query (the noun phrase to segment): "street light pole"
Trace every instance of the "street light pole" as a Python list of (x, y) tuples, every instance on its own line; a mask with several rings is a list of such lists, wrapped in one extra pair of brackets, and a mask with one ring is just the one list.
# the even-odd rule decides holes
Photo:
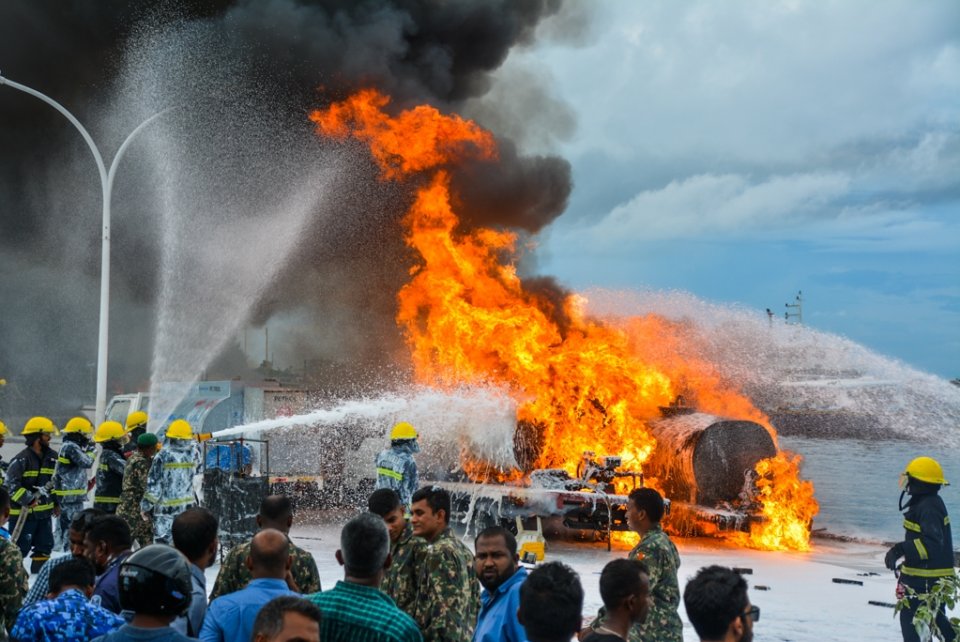
[(97, 426), (103, 422), (105, 413), (108, 357), (109, 305), (110, 275), (110, 245), (111, 199), (113, 184), (118, 164), (133, 138), (149, 124), (174, 107), (168, 108), (150, 117), (134, 129), (121, 144), (111, 163), (109, 172), (106, 168), (99, 150), (89, 133), (78, 120), (65, 108), (56, 101), (42, 93), (24, 85), (14, 82), (0, 75), (0, 85), (6, 85), (35, 97), (52, 106), (69, 120), (81, 134), (93, 154), (100, 176), (102, 192), (102, 245), (100, 303), (95, 420)]

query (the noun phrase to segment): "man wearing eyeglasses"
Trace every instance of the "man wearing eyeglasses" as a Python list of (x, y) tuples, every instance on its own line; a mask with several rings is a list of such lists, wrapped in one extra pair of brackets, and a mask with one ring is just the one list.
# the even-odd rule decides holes
[(753, 638), (753, 624), (759, 620), (760, 612), (759, 607), (751, 605), (747, 593), (747, 583), (739, 574), (729, 568), (714, 565), (701, 568), (695, 576), (689, 580), (683, 594), (683, 599), (688, 618), (702, 642), (751, 642)]

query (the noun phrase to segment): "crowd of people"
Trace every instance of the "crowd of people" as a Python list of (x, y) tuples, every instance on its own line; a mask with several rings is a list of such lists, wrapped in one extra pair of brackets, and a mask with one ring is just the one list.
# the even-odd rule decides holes
[[(324, 591), (314, 557), (290, 539), (295, 510), (289, 496), (269, 495), (260, 504), (255, 535), (224, 554), (213, 587), (207, 588), (206, 570), (215, 564), (220, 553), (218, 517), (178, 484), (196, 471), (197, 457), (189, 425), (171, 424), (160, 452), (155, 434), (139, 434), (136, 452), (129, 450), (108, 421), (94, 432), (94, 443), (117, 442), (107, 462), (98, 465), (93, 504), (75, 501), (87, 478), (70, 479), (68, 465), (88, 469), (95, 464), (89, 444), (79, 437), (50, 455), (48, 421), (30, 421), (24, 430), (27, 446), (10, 464), (0, 495), (0, 520), (9, 519), (16, 536), (0, 528), (0, 637), (20, 641), (100, 640), (104, 641), (305, 642), (571, 642), (682, 642), (681, 598), (689, 621), (702, 641), (750, 641), (761, 611), (749, 601), (746, 581), (732, 569), (716, 566), (701, 568), (680, 592), (678, 550), (661, 526), (666, 504), (656, 489), (637, 488), (626, 501), (627, 523), (641, 538), (626, 558), (609, 561), (600, 574), (599, 591), (604, 607), (584, 620), (584, 589), (579, 575), (560, 561), (543, 562), (530, 569), (520, 564), (516, 536), (499, 525), (477, 532), (472, 550), (450, 529), (451, 497), (444, 488), (426, 485), (405, 497), (392, 487), (378, 488), (368, 498), (366, 510), (346, 522), (333, 556), (343, 570), (343, 579)], [(926, 536), (933, 531), (952, 550), (948, 517), (935, 491), (945, 482), (938, 466), (912, 462), (907, 469), (907, 538), (889, 551), (888, 565), (903, 557), (913, 566), (901, 572), (921, 578), (939, 563), (939, 544)], [(68, 555), (51, 556), (47, 534), (55, 517)], [(84, 437), (93, 430), (78, 421), (67, 434)], [(23, 558), (31, 549), (32, 585)], [(396, 463), (384, 460), (377, 467), (390, 471)], [(123, 468), (119, 480), (108, 477)]]

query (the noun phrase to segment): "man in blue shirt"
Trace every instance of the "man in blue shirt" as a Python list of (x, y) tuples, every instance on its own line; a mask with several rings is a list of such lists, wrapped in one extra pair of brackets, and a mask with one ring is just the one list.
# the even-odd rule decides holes
[(289, 555), (287, 536), (277, 529), (263, 529), (251, 539), (250, 554), (246, 561), (253, 578), (245, 588), (217, 598), (210, 603), (199, 636), (205, 642), (230, 642), (251, 640), (254, 620), (259, 610), (273, 598), (283, 595), (297, 595), (287, 587), (285, 579), (292, 561)]
[(481, 607), (473, 639), (474, 642), (527, 642), (526, 634), (517, 617), (520, 587), (527, 576), (527, 570), (518, 566), (519, 561), (516, 539), (510, 532), (498, 525), (479, 532), (475, 541), (475, 571), (484, 589), (481, 595)]
[(218, 521), (211, 511), (205, 508), (195, 507), (186, 510), (175, 518), (171, 530), (174, 545), (190, 562), (190, 569), (192, 577), (192, 599), (189, 609), (185, 615), (178, 618), (171, 624), (172, 628), (189, 637), (196, 637), (201, 630), (207, 607), (207, 594), (204, 570), (212, 565), (216, 559), (218, 548)]
[(95, 574), (92, 564), (84, 557), (67, 557), (67, 561), (56, 566), (50, 573), (50, 588), (55, 598), (38, 602), (22, 609), (11, 632), (11, 638), (20, 642), (71, 642), (77, 640), (88, 640), (119, 628), (125, 622), (121, 617), (87, 600), (93, 593)]
[(85, 534), (84, 541), (86, 556), (93, 564), (98, 574), (93, 595), (98, 596), (103, 607), (115, 613), (120, 614), (119, 584), (120, 566), (131, 553), (132, 539), (129, 527), (121, 517), (109, 514), (95, 518)]

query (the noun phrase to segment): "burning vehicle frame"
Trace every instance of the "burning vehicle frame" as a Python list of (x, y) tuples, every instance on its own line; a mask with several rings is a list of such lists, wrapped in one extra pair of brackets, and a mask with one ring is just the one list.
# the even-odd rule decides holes
[[(737, 531), (749, 532), (751, 525), (764, 521), (756, 499), (756, 464), (762, 459), (776, 455), (776, 447), (768, 430), (754, 422), (719, 418), (682, 405), (662, 408), (664, 417), (651, 423), (651, 431), (661, 440), (650, 461), (643, 466), (656, 481), (668, 504), (669, 528), (680, 536), (698, 536)], [(451, 492), (455, 519), (477, 529), (496, 524), (513, 529), (516, 518), (558, 518), (565, 528), (596, 533), (609, 542), (613, 532), (628, 531), (626, 508), (629, 492), (645, 485), (644, 471), (624, 470), (621, 456), (596, 457), (595, 452), (585, 451), (573, 476), (563, 468), (534, 469), (524, 476), (521, 485), (442, 480), (433, 482)], [(536, 427), (521, 422), (516, 433), (515, 452), (518, 462), (528, 463), (535, 460), (529, 445), (537, 442), (524, 436)]]

